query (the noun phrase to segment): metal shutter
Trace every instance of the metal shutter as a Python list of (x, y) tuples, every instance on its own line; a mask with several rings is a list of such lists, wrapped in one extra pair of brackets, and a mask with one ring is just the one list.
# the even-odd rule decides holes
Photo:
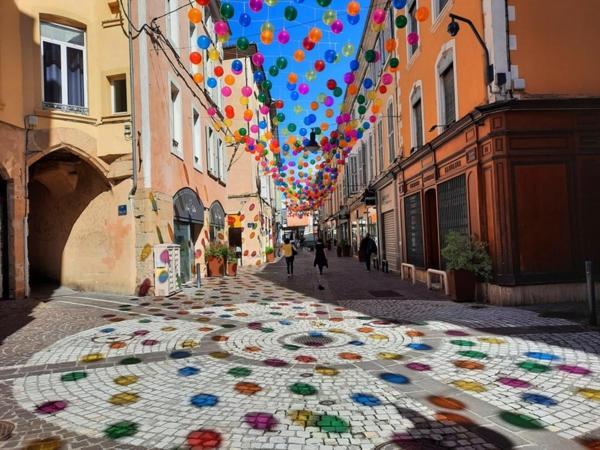
[(389, 270), (398, 271), (398, 238), (395, 215), (395, 211), (390, 211), (383, 214), (383, 220), (384, 244), (385, 256), (388, 263)]

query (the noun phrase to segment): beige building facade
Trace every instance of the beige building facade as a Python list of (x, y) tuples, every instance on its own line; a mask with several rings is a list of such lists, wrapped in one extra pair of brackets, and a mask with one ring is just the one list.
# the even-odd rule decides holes
[(131, 189), (131, 155), (128, 45), (117, 12), (108, 2), (61, 2), (37, 0), (10, 1), (3, 3), (0, 32), (0, 153), (2, 236), (2, 262), (3, 297), (23, 297), (42, 285), (63, 285), (81, 289), (132, 292), (135, 275), (131, 264), (135, 234), (132, 215), (119, 214), (129, 205), (128, 194)]

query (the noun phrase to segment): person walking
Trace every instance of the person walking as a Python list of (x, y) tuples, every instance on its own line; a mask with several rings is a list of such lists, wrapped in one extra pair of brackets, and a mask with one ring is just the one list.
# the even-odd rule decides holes
[(322, 275), (324, 267), (328, 267), (328, 262), (324, 250), (325, 246), (322, 239), (319, 238), (315, 246), (315, 257), (313, 266), (317, 266), (319, 270), (319, 274)]
[(297, 252), (294, 246), (290, 241), (290, 239), (286, 237), (284, 239), (284, 243), (281, 247), (281, 250), (285, 258), (286, 264), (287, 274), (288, 278), (293, 276), (293, 271), (294, 257), (297, 253)]
[(365, 237), (361, 240), (359, 248), (359, 260), (364, 261), (366, 265), (367, 271), (370, 271), (371, 262), (371, 258), (373, 254), (377, 254), (377, 246), (375, 242), (371, 237), (368, 232)]

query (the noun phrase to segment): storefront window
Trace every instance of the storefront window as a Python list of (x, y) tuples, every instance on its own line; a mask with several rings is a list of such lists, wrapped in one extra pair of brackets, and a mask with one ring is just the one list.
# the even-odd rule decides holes
[(219, 236), (219, 233), (224, 231), (225, 225), (225, 213), (223, 208), (219, 202), (215, 202), (211, 205), (210, 212), (210, 227), (209, 232), (211, 241), (220, 240), (224, 239), (224, 236)]

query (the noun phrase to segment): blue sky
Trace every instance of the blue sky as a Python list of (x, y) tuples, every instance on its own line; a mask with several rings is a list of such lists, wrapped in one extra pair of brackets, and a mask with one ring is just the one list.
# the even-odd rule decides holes
[[(321, 104), (317, 112), (310, 110), (310, 103), (316, 100), (320, 93), (333, 96), (326, 86), (327, 79), (335, 79), (337, 83), (344, 91), (346, 86), (343, 82), (343, 74), (350, 71), (349, 64), (353, 57), (343, 57), (341, 50), (344, 45), (350, 41), (357, 49), (361, 37), (369, 2), (361, 2), (360, 21), (352, 26), (347, 19), (346, 7), (347, 1), (333, 0), (328, 7), (322, 7), (314, 0), (278, 0), (275, 6), (269, 6), (264, 2), (261, 11), (257, 13), (250, 10), (247, 0), (233, 0), (223, 3), (230, 3), (235, 9), (235, 16), (228, 21), (232, 30), (231, 42), (235, 42), (241, 36), (245, 36), (252, 42), (256, 42), (260, 51), (265, 57), (264, 68), (273, 84), (271, 91), (273, 99), (283, 99), (285, 106), (282, 111), (287, 118), (279, 130), (285, 129), (290, 122), (296, 123), (298, 129), (307, 127), (303, 121), (306, 115), (312, 113), (318, 117), (313, 126), (317, 126), (324, 121), (329, 121), (332, 130), (335, 125), (335, 116), (329, 120), (325, 116), (325, 106)], [(292, 56), (295, 50), (302, 49), (302, 41), (311, 28), (317, 26), (323, 31), (323, 37), (312, 51), (305, 51), (306, 59), (301, 63), (297, 63)], [(326, 69), (318, 73), (315, 81), (310, 82), (305, 79), (306, 72), (314, 68), (315, 61), (319, 59), (325, 60), (324, 53), (331, 48), (338, 53), (338, 63), (326, 63)], [(290, 72), (298, 74), (298, 84), (305, 82), (309, 85), (310, 91), (307, 95), (301, 95), (296, 102), (290, 98), (291, 91), (287, 87), (287, 77)], [(344, 25), (344, 30), (339, 34), (334, 34), (322, 19), (324, 13), (332, 8)], [(267, 21), (271, 22), (275, 28), (274, 39), (272, 45), (264, 45), (260, 40), (260, 26)], [(281, 55), (288, 60), (288, 66), (275, 77), (268, 75), (268, 69)], [(290, 22), (284, 18), (284, 10), (287, 5), (295, 6), (298, 13), (297, 18)], [(285, 46), (277, 42), (277, 34), (283, 27), (289, 32), (291, 39)], [(250, 15), (252, 22), (248, 27), (240, 26), (239, 17), (244, 12)], [(333, 108), (337, 115), (343, 96), (335, 99)], [(303, 108), (302, 114), (296, 114), (293, 107), (299, 103)], [(285, 141), (283, 134), (280, 140)]]

